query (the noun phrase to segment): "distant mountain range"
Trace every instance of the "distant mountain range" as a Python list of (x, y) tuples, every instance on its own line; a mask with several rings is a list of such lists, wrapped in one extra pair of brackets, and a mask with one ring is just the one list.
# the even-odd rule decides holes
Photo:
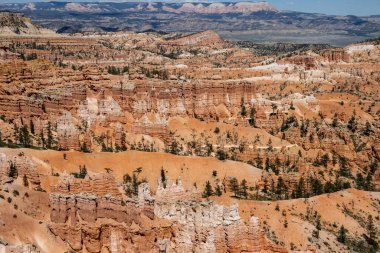
[(69, 11), (83, 13), (101, 13), (124, 12), (126, 13), (138, 11), (156, 12), (183, 13), (206, 13), (210, 14), (225, 13), (244, 13), (262, 11), (279, 11), (276, 7), (267, 2), (220, 2), (204, 3), (187, 1), (182, 3), (168, 2), (133, 2), (89, 2), (85, 3), (73, 2), (64, 2), (55, 1), (51, 2), (32, 3), (20, 4), (5, 4), (3, 5), (6, 9), (7, 7), (12, 9), (20, 7), (24, 11)]
[(243, 40), (259, 42), (285, 42), (308, 43), (327, 43), (339, 46), (358, 41), (380, 36), (380, 16), (359, 17), (353, 16), (337, 16), (286, 11), (280, 11), (274, 6), (266, 2), (181, 3), (159, 2), (152, 3), (146, 2), (124, 2), (120, 3), (102, 2), (81, 3), (65, 2), (41, 2), (37, 3), (0, 4), (0, 10), (20, 11), (31, 18), (35, 23), (59, 32), (65, 32), (72, 33), (76, 32), (95, 31), (111, 32), (118, 31), (151, 31), (174, 32), (194, 32), (208, 30), (213, 30), (219, 33), (222, 37), (232, 40)]

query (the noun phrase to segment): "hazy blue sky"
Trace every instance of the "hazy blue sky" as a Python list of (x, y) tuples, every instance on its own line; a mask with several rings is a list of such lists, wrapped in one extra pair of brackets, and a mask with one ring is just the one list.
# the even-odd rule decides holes
[[(380, 14), (380, 0), (266, 0), (273, 4), (277, 7), (282, 10), (290, 10), (306, 12), (321, 13), (329, 14), (346, 15), (357, 15), (361, 16), (366, 15), (375, 15)], [(32, 2), (37, 2), (48, 1), (46, 0), (0, 0), (0, 3)], [(83, 2), (92, 2), (100, 1), (98, 2), (107, 1), (121, 2), (124, 0), (57, 0), (60, 1)], [(202, 2), (201, 0), (180, 0), (179, 2)], [(229, 2), (229, 0), (205, 0), (204, 2), (217, 1)], [(172, 2), (178, 2), (176, 0), (168, 0)], [(134, 0), (135, 3), (140, 1), (138, 0)], [(133, 0), (128, 0), (129, 2), (133, 1)], [(144, 0), (145, 3), (148, 0)], [(153, 3), (156, 0), (152, 0)], [(231, 2), (235, 0), (230, 0)]]

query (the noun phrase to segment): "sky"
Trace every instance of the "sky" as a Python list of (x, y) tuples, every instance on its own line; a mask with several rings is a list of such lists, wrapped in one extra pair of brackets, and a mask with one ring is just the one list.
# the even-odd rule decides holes
[[(359, 16), (374, 15), (380, 15), (380, 0), (267, 0), (267, 2), (270, 2), (281, 10), (288, 10), (305, 12), (314, 13), (320, 13), (336, 15), (355, 15)], [(48, 0), (0, 0), (0, 3), (9, 3), (32, 2), (37, 2), (50, 1)], [(60, 1), (83, 2), (95, 2), (108, 1), (121, 2), (124, 0), (57, 0)], [(235, 0), (204, 0), (206, 1), (198, 0), (180, 0), (179, 2), (211, 2), (209, 1), (231, 2)], [(130, 1), (138, 2), (141, 0), (127, 0)], [(170, 0), (170, 2), (177, 2), (176, 0)], [(153, 2), (156, 0), (150, 0)], [(145, 2), (149, 0), (144, 0)], [(158, 0), (163, 1), (165, 0)]]

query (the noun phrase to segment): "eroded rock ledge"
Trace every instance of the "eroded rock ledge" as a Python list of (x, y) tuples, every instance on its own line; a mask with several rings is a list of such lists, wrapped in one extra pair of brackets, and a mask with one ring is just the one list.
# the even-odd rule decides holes
[(238, 205), (234, 204), (228, 207), (200, 199), (198, 192), (184, 190), (180, 178), (176, 183), (168, 182), (168, 186), (164, 188), (162, 184), (158, 185), (157, 194), (152, 198), (147, 182), (139, 185), (138, 196), (134, 198), (128, 198), (118, 190), (114, 177), (110, 174), (102, 174), (82, 179), (75, 179), (65, 174), (60, 179), (59, 185), (53, 187), (50, 195), (51, 211), (51, 221), (49, 228), (52, 233), (62, 239), (75, 251), (100, 252), (288, 252), (284, 249), (270, 244), (267, 240), (260, 226), (259, 219), (253, 216), (247, 224), (239, 215)]

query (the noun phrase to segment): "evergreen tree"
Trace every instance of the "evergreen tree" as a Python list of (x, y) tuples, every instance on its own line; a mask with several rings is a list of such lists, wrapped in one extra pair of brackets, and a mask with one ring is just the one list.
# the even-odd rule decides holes
[(123, 183), (125, 184), (133, 182), (132, 181), (132, 180), (131, 176), (127, 173), (123, 176)]
[(133, 172), (132, 181), (133, 195), (137, 195), (138, 193), (138, 187), (140, 183), (136, 174), (134, 173)]
[(247, 182), (244, 178), (241, 182), (240, 187), (240, 196), (246, 199), (248, 198), (248, 189)]
[(319, 179), (317, 178), (313, 178), (309, 181), (311, 181), (311, 190), (313, 195), (318, 195), (323, 194), (323, 185)]
[(276, 156), (274, 164), (272, 164), (272, 168), (273, 172), (277, 175), (279, 175), (281, 165), (282, 165), (281, 159), (277, 156)]
[(350, 130), (354, 133), (355, 131), (356, 133), (357, 127), (357, 123), (355, 115), (355, 111), (354, 113), (348, 122), (347, 127)]
[(43, 130), (43, 128), (40, 133), (39, 140), (40, 144), (42, 148), (45, 148), (45, 140)]
[(161, 168), (160, 175), (162, 184), (165, 189), (166, 187), (167, 181), (165, 172), (162, 166)]
[(79, 174), (79, 178), (83, 178), (82, 179), (86, 177), (87, 173), (87, 170), (85, 165), (83, 165), (83, 167), (80, 166)]
[(320, 215), (317, 215), (316, 220), (316, 227), (315, 225), (316, 229), (316, 233), (315, 234), (318, 239), (319, 237), (319, 231), (321, 231), (321, 226)]
[(301, 137), (305, 137), (307, 133), (307, 127), (304, 122), (304, 120), (302, 120), (300, 130)]
[(378, 167), (378, 160), (374, 160), (370, 165), (369, 168), (370, 166), (370, 174), (373, 174), (371, 175), (375, 174), (376, 171)]
[(46, 145), (48, 149), (52, 149), (54, 144), (54, 140), (51, 124), (50, 120), (48, 123), (47, 131), (48, 131), (47, 135), (48, 133), (47, 141), (47, 145)]
[(32, 134), (34, 135), (35, 133), (35, 129), (34, 124), (32, 119), (30, 119), (30, 129)]
[(264, 180), (263, 192), (266, 193), (268, 192), (267, 186), (268, 187), (267, 181), (266, 177)]
[(369, 237), (372, 241), (376, 241), (377, 237), (376, 236), (376, 229), (374, 224), (372, 215), (368, 215), (367, 224), (367, 230)]
[(321, 157), (320, 162), (325, 168), (327, 168), (329, 160), (329, 155), (326, 153)]
[(333, 183), (331, 181), (327, 181), (324, 186), (324, 190), (323, 188), (324, 193), (331, 193), (335, 191), (335, 187)]
[(366, 178), (365, 181), (364, 187), (363, 189), (367, 191), (372, 191), (374, 190), (374, 186), (372, 182), (372, 175), (369, 173)]
[(241, 108), (241, 115), (242, 117), (246, 117), (247, 113), (246, 107), (245, 107), (244, 103), (242, 103)]
[(17, 177), (18, 172), (17, 169), (16, 165), (12, 162), (10, 162), (9, 167), (8, 173), (8, 177), (14, 178)]
[(121, 150), (123, 151), (126, 151), (127, 150), (126, 143), (126, 135), (123, 131), (121, 138), (121, 144), (120, 142), (121, 146)]
[(301, 177), (297, 185), (295, 195), (296, 198), (302, 198), (307, 194), (305, 194), (306, 192), (304, 179), (305, 178)]
[(26, 175), (24, 173), (23, 180), (23, 185), (26, 187), (30, 186), (29, 185), (29, 183)]
[(249, 122), (252, 127), (256, 127), (256, 110), (253, 106), (250, 111), (250, 117)]
[(282, 177), (281, 176), (278, 178), (276, 190), (276, 194), (280, 196), (280, 198), (283, 193), (283, 191), (285, 187), (284, 181)]
[(24, 147), (29, 147), (31, 143), (31, 140), (30, 135), (28, 129), (26, 125), (23, 125), (19, 130), (18, 135), (18, 139), (20, 144)]
[(129, 197), (131, 198), (133, 195), (133, 191), (131, 185), (132, 184), (127, 184), (125, 187), (125, 194)]
[(259, 153), (255, 159), (256, 163), (256, 167), (260, 169), (263, 169), (263, 163), (262, 159), (259, 155)]
[(268, 171), (269, 171), (270, 167), (270, 164), (269, 157), (267, 157), (265, 163), (265, 170)]
[(348, 229), (344, 229), (346, 228), (342, 225), (340, 228), (339, 233), (337, 238), (338, 242), (345, 244), (346, 242), (347, 234), (346, 236), (347, 230)]
[(219, 184), (217, 184), (217, 186), (215, 188), (215, 193), (217, 196), (221, 196), (222, 194), (223, 193), (221, 188)]
[(238, 197), (239, 193), (239, 185), (237, 179), (233, 177), (233, 178), (230, 179), (230, 186), (229, 184), (230, 189), (234, 194), (235, 197)]
[(373, 131), (370, 123), (367, 121), (366, 123), (363, 131), (364, 135), (369, 136)]
[(222, 161), (226, 159), (226, 152), (225, 154), (224, 150), (220, 149), (218, 149), (216, 155), (216, 156), (219, 160), (223, 160)]
[(366, 184), (366, 181), (363, 176), (360, 172), (358, 172), (355, 179), (356, 187), (356, 188), (361, 190), (365, 188)]
[(213, 192), (212, 187), (209, 181), (207, 181), (205, 187), (204, 191), (202, 196), (205, 198), (209, 198), (208, 197), (213, 195)]
[(346, 157), (340, 156), (339, 157), (339, 164), (340, 166), (339, 171), (339, 175), (345, 177), (351, 177), (351, 171), (349, 167), (348, 166), (348, 161)]

